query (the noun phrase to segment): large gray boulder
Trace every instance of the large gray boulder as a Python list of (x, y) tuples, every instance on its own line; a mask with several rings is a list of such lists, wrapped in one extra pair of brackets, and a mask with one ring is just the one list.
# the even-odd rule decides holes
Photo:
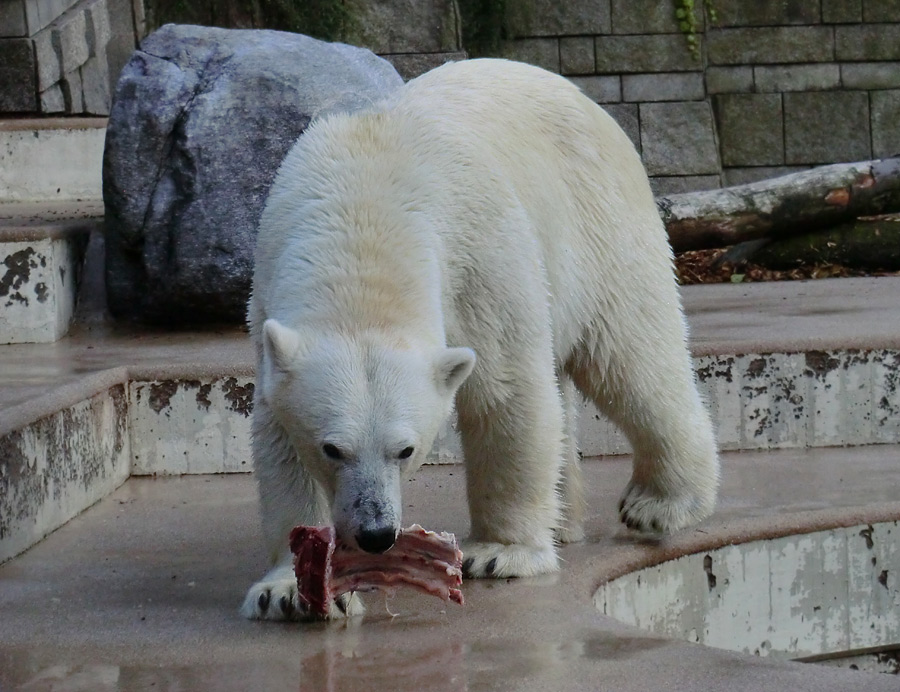
[(116, 90), (107, 132), (103, 176), (106, 230), (106, 277), (109, 306), (115, 317), (162, 323), (242, 322), (250, 287), (257, 223), (270, 185), (284, 155), (313, 119), (329, 112), (356, 110), (380, 99), (403, 82), (391, 65), (367, 50), (282, 32), (167, 25), (145, 39), (122, 71)]

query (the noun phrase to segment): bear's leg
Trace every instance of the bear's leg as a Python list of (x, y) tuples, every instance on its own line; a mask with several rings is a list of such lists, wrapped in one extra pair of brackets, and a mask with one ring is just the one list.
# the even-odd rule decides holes
[(546, 362), (531, 368), (526, 358), (515, 365), (532, 374), (529, 378), (505, 380), (503, 397), (485, 396), (494, 389), (476, 375), (467, 382), (458, 399), (458, 419), (466, 465), (467, 490), (472, 526), (470, 537), (463, 545), (465, 573), (471, 577), (521, 577), (556, 571), (558, 566), (553, 533), (561, 525), (558, 491), (563, 441), (563, 408), (550, 359)]
[(592, 349), (582, 344), (567, 362), (566, 369), (582, 393), (623, 430), (633, 447), (633, 474), (620, 502), (620, 517), (628, 527), (644, 531), (670, 532), (700, 521), (713, 512), (718, 484), (718, 458), (711, 422), (697, 390), (688, 354), (681, 342), (644, 338), (621, 341), (621, 349), (604, 348), (610, 345), (594, 341)]
[[(319, 525), (331, 523), (327, 502), (316, 483), (301, 465), (294, 450), (281, 426), (275, 421), (267, 405), (258, 398), (255, 403), (252, 427), (252, 442), (255, 473), (257, 477), (263, 530), (267, 551), (273, 566), (263, 578), (249, 589), (240, 611), (248, 619), (285, 620), (301, 620), (307, 618), (307, 609), (299, 602), (296, 579), (293, 569), (293, 557), (288, 546), (290, 530), (297, 525)], [(332, 605), (329, 617), (360, 614), (364, 611), (359, 597), (346, 594)]]
[(577, 542), (584, 538), (583, 522), (586, 509), (581, 466), (577, 443), (577, 418), (579, 394), (570, 378), (564, 375), (558, 379), (564, 407), (565, 425), (565, 436), (563, 446), (563, 463), (560, 484), (560, 491), (562, 522), (557, 532), (557, 539), (563, 543)]

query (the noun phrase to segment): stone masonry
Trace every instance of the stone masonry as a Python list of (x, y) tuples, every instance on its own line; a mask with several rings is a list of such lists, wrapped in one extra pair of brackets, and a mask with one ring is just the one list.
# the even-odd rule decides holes
[[(134, 23), (132, 13), (136, 5), (128, 0), (124, 12), (113, 13), (117, 20), (124, 16), (127, 32), (119, 31), (119, 36), (112, 42), (111, 4), (119, 11), (120, 0), (0, 0), (0, 114), (105, 115), (109, 113), (111, 87), (117, 76), (123, 52), (130, 53), (134, 46)], [(110, 47), (114, 52), (113, 57), (108, 54)]]
[(345, 42), (367, 48), (390, 62), (404, 79), (409, 80), (449, 60), (459, 60), (467, 58), (462, 48), (460, 18), (456, 0), (353, 0), (355, 20), (349, 34), (343, 38)]
[[(673, 0), (511, 0), (506, 3), (502, 56), (535, 64), (570, 78), (619, 122), (641, 152), (657, 193), (670, 193), (747, 182), (827, 163), (900, 155), (900, 0), (713, 0), (717, 21), (709, 22), (704, 10), (695, 9), (699, 57), (693, 57), (675, 18)], [(0, 0), (0, 114), (108, 114), (109, 90), (143, 30), (142, 0)], [(365, 47), (391, 61), (407, 80), (449, 59), (465, 58), (457, 0), (352, 0), (361, 21), (346, 42)]]
[(712, 0), (718, 17), (713, 24), (696, 9), (700, 59), (693, 58), (674, 16), (674, 3), (669, 0), (585, 0), (563, 3), (552, 0), (519, 1), (507, 14), (503, 56), (535, 64), (568, 77), (619, 121), (641, 152), (657, 193), (670, 193), (752, 181), (822, 164), (900, 155), (900, 2), (894, 0)]

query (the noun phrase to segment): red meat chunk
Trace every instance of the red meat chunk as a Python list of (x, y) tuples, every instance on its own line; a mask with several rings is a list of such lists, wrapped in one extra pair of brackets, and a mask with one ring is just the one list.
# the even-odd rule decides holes
[(462, 584), (462, 553), (453, 534), (427, 531), (417, 524), (402, 530), (392, 548), (383, 554), (372, 554), (351, 547), (336, 539), (333, 527), (327, 526), (320, 527), (298, 526), (292, 530), (290, 540), (300, 601), (308, 607), (310, 612), (320, 617), (327, 615), (330, 602), (337, 596), (349, 591), (392, 590), (400, 586), (408, 586), (448, 601), (463, 604), (463, 596), (458, 587)]

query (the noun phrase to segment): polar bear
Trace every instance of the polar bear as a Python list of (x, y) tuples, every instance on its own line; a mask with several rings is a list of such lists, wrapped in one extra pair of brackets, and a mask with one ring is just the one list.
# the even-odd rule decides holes
[[(503, 578), (557, 571), (556, 543), (582, 539), (584, 506), (574, 431), (578, 391), (623, 429), (633, 448), (633, 474), (620, 502), (621, 519), (631, 528), (665, 533), (701, 520), (714, 509), (719, 463), (711, 423), (698, 392), (686, 343), (686, 326), (673, 273), (671, 251), (641, 161), (630, 141), (609, 115), (562, 77), (523, 64), (491, 58), (446, 64), (408, 83), (383, 102), (360, 113), (333, 115), (314, 123), (292, 148), (278, 171), (261, 218), (248, 318), (258, 361), (252, 445), (264, 531), (275, 567), (247, 593), (242, 612), (253, 619), (302, 619), (286, 545), (290, 528), (297, 524), (334, 524), (340, 537), (372, 553), (389, 549), (401, 524), (400, 481), (422, 464), (440, 427), (455, 407), (465, 463), (471, 534), (463, 544), (467, 576)], [(358, 612), (361, 605), (352, 597), (335, 603), (332, 616)]]

